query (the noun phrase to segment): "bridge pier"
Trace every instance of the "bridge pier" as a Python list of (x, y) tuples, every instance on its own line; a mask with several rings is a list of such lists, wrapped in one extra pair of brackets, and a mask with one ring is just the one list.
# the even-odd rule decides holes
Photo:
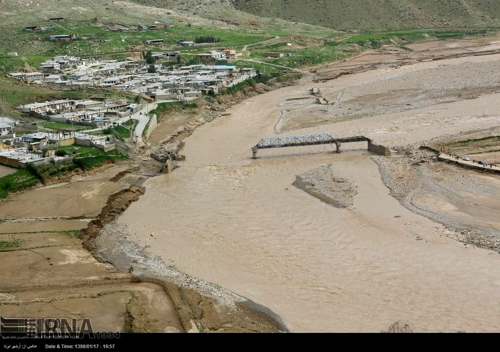
[(252, 159), (256, 159), (257, 157), (258, 148), (254, 147), (251, 148), (252, 152)]
[(336, 152), (339, 153), (341, 152), (341, 142), (337, 141), (335, 142), (336, 146)]

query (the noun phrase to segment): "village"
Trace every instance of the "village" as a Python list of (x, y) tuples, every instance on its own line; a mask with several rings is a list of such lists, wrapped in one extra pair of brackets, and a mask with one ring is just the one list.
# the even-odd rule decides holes
[(97, 147), (105, 151), (114, 149), (115, 139), (109, 136), (92, 133), (122, 124), (128, 120), (146, 120), (136, 126), (128, 126), (132, 137), (138, 137), (149, 120), (149, 104), (165, 102), (186, 102), (200, 98), (203, 94), (214, 95), (221, 93), (224, 89), (235, 85), (258, 75), (254, 68), (240, 68), (229, 65), (208, 65), (222, 59), (235, 57), (235, 50), (227, 49), (222, 52), (212, 52), (198, 55), (200, 64), (185, 66), (165, 66), (156, 62), (163, 59), (171, 60), (177, 58), (177, 53), (146, 53), (146, 61), (128, 60), (124, 61), (112, 60), (87, 59), (69, 56), (57, 56), (41, 64), (38, 72), (17, 72), (6, 74), (11, 78), (30, 84), (75, 87), (91, 86), (108, 88), (130, 92), (137, 95), (134, 102), (116, 98), (88, 100), (78, 100), (66, 99), (31, 103), (18, 106), (18, 110), (25, 115), (50, 122), (82, 126), (81, 130), (75, 129), (68, 130), (62, 129), (56, 130), (36, 127), (31, 133), (16, 135), (17, 120), (9, 117), (0, 117), (0, 164), (21, 168), (25, 168), (29, 163), (42, 164), (55, 159), (54, 151), (44, 152), (48, 149), (75, 144)]
[(135, 94), (144, 94), (153, 99), (169, 99), (184, 101), (197, 98), (204, 94), (219, 94), (224, 88), (232, 86), (255, 76), (258, 72), (253, 68), (239, 68), (233, 65), (217, 65), (213, 64), (236, 56), (235, 50), (226, 48), (223, 52), (214, 51), (197, 55), (199, 64), (186, 66), (164, 65), (156, 61), (165, 60), (170, 61), (178, 57), (178, 53), (158, 53), (146, 52), (146, 61), (128, 60), (123, 61), (90, 59), (68, 56), (57, 56), (42, 63), (37, 72), (13, 72), (6, 76), (31, 84), (76, 87), (86, 86), (103, 87), (129, 91)]

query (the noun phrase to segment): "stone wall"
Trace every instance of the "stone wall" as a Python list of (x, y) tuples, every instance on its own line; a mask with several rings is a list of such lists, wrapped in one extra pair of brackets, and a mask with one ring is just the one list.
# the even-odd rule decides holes
[(18, 168), (25, 168), (29, 165), (27, 164), (33, 164), (33, 166), (38, 167), (45, 165), (51, 162), (51, 158), (47, 157), (47, 158), (38, 159), (33, 161), (21, 162), (19, 163)]
[(69, 138), (63, 139), (58, 142), (59, 144), (59, 146), (67, 146), (75, 144), (76, 142), (74, 137)]
[(75, 143), (76, 145), (89, 146), (94, 147), (95, 145), (91, 140), (87, 139), (85, 139), (75, 138)]
[(72, 163), (73, 161), (73, 157), (57, 158), (52, 158), (51, 156), (51, 162), (56, 166), (67, 165)]
[(125, 155), (129, 155), (130, 150), (129, 146), (125, 143), (122, 142), (116, 138), (112, 135), (109, 135), (110, 139), (112, 142), (113, 143), (109, 145), (113, 145), (115, 149), (116, 149), (120, 152)]
[(106, 152), (115, 149), (115, 145), (113, 144), (108, 144), (104, 145), (95, 143), (91, 140), (87, 139), (83, 139), (75, 138), (75, 144), (78, 145), (94, 147), (98, 148)]
[(105, 152), (106, 152), (116, 149), (116, 145), (114, 144), (108, 144), (104, 145), (97, 145), (95, 146), (101, 149)]

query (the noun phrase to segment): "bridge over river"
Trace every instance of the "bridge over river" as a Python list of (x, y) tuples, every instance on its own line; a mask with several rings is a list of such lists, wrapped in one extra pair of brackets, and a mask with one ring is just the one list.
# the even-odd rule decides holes
[(371, 138), (363, 136), (359, 136), (336, 138), (329, 134), (312, 134), (314, 135), (291, 136), (264, 138), (259, 141), (256, 145), (251, 148), (252, 152), (252, 158), (257, 159), (257, 153), (259, 149), (265, 149), (286, 147), (309, 146), (314, 145), (335, 144), (337, 153), (341, 153), (341, 147), (342, 143), (357, 142), (362, 142), (366, 141), (368, 144), (368, 150), (378, 154), (387, 156), (390, 155), (390, 150), (386, 147), (374, 144)]

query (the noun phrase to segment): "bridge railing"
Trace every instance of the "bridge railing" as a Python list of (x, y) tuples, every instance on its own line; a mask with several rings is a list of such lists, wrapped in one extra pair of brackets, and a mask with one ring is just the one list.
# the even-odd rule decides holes
[(261, 149), (283, 147), (301, 146), (319, 144), (324, 144), (335, 143), (335, 139), (329, 134), (315, 134), (313, 135), (291, 136), (280, 137), (264, 138), (259, 141), (253, 148), (257, 149)]
[[(261, 139), (256, 145), (252, 147), (253, 158), (255, 159), (259, 149), (276, 148), (283, 147), (304, 146), (326, 144), (336, 144), (336, 153), (340, 153), (341, 145), (343, 143), (356, 142), (360, 142), (364, 141), (368, 142), (368, 150), (373, 151), (378, 146), (372, 145), (372, 141), (370, 138), (363, 136), (355, 136), (351, 137), (335, 138), (328, 134), (311, 134), (313, 135), (290, 136), (266, 138)], [(388, 154), (384, 150), (384, 155)]]

